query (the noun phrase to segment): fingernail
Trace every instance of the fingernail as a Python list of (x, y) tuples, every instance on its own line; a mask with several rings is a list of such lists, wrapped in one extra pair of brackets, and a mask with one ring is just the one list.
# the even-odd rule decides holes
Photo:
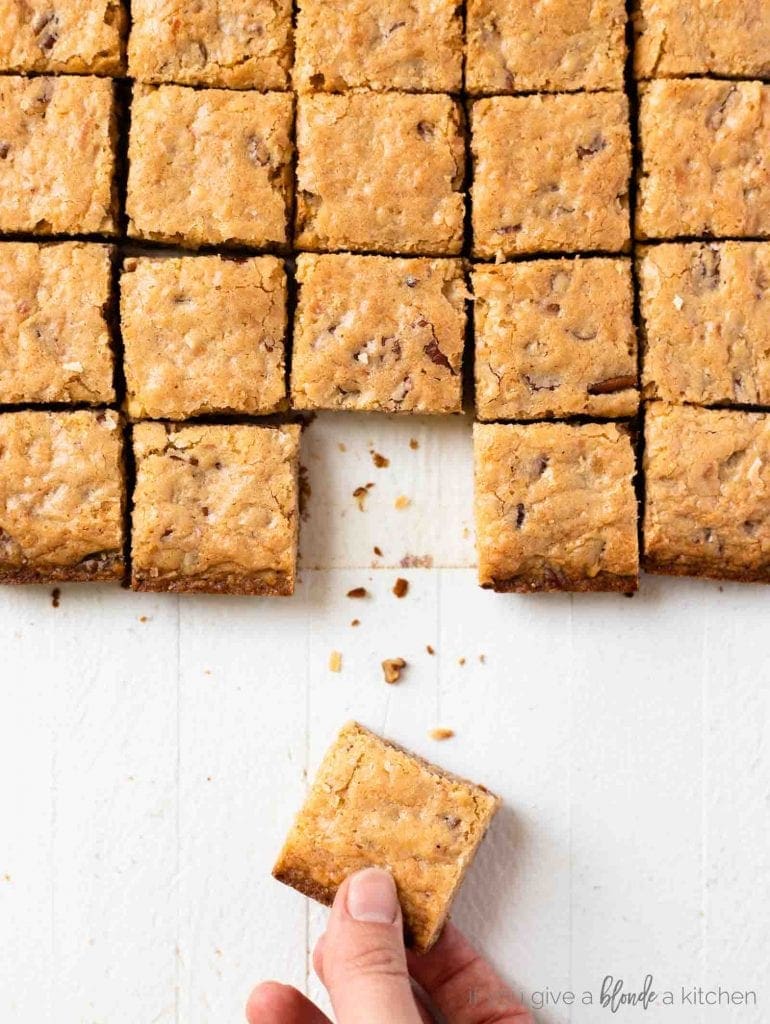
[(375, 868), (361, 870), (350, 878), (347, 896), (347, 908), (351, 917), (356, 921), (386, 924), (394, 924), (398, 911), (398, 903), (394, 881), (389, 872)]

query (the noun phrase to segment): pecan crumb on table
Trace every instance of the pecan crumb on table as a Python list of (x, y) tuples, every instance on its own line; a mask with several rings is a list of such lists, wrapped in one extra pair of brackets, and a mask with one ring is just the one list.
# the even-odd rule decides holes
[(396, 580), (392, 589), (393, 594), (398, 598), (403, 598), (407, 593), (409, 589), (409, 583), (406, 579), (399, 577)]
[(349, 590), (346, 596), (349, 598), (358, 599), (366, 597), (368, 593), (365, 587), (359, 586)]
[(450, 739), (454, 737), (455, 733), (453, 729), (442, 727), (437, 727), (430, 730), (429, 735), (431, 739), (438, 741), (442, 741)]
[(403, 670), (407, 665), (405, 659), (399, 657), (392, 659), (387, 659), (382, 662), (382, 666), (385, 682), (389, 684), (394, 684), (399, 682)]

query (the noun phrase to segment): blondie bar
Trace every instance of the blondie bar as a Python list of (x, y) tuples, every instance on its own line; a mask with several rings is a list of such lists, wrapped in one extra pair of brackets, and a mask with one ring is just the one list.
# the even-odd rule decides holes
[(501, 257), (535, 253), (592, 251), (620, 252), (630, 245), (628, 196), (631, 161), (627, 98), (618, 92), (543, 96), (499, 97), (475, 101), (472, 108), (472, 149), (475, 165), (472, 192), (473, 251), (477, 257)]
[(133, 418), (181, 420), (206, 413), (267, 414), (285, 405), (284, 351), (286, 328), (286, 277), (282, 262), (271, 256), (231, 259), (219, 256), (193, 256), (178, 258), (127, 258), (121, 280), (121, 313), (128, 414)]
[(129, 73), (140, 81), (155, 83), (170, 82), (183, 84), (216, 86), (228, 88), (286, 89), (292, 55), (291, 32), (292, 0), (221, 0), (190, 3), (180, 0), (131, 0), (132, 26), (128, 49)]
[(292, 100), (288, 94), (164, 86), (135, 86), (131, 120), (127, 204), (129, 235), (195, 247), (208, 243), (283, 247), (287, 241), (287, 220), (291, 191), (291, 142)]
[(770, 415), (732, 410), (715, 410), (653, 402), (646, 409), (644, 466), (646, 485), (644, 524), (644, 566), (649, 572), (765, 582), (770, 581)]
[(114, 401), (112, 332), (110, 322), (111, 288), (111, 247), (102, 245), (74, 242), (40, 244), (0, 242), (0, 405), (59, 403), (105, 404)]
[(461, 260), (401, 259), (373, 256), (305, 254), (298, 258), (297, 275), (300, 287), (295, 325), (292, 372), (292, 401), (297, 409), (349, 409), (386, 412), (439, 413), (461, 412), (462, 397), (462, 360), (466, 320), (465, 307), (466, 291)]
[(635, 230), (638, 238), (675, 238), (681, 236), (730, 236), (745, 237), (770, 235), (770, 86), (757, 82), (734, 82), (700, 79), (651, 81), (642, 87), (640, 113), (641, 162)]
[(122, 462), (122, 440), (119, 417), (114, 411), (81, 411), (62, 412), (22, 411), (0, 413), (0, 583), (17, 583), (114, 580), (123, 576), (124, 516), (125, 490)]
[(314, 251), (347, 249), (359, 251), (418, 253), (426, 255), (459, 254), (463, 237), (464, 199), (462, 189), (464, 170), (464, 148), (458, 103), (446, 95), (429, 95), (355, 93), (343, 95), (307, 95), (299, 98), (297, 129), (298, 165), (296, 245)]
[(160, 423), (139, 423), (133, 429), (136, 480), (132, 517), (132, 586), (134, 590), (263, 595), (287, 595), (293, 593), (296, 571), (298, 527), (298, 484), (299, 426), (263, 427), (252, 425), (201, 425), (177, 427)]
[(366, 88), (377, 91), (394, 90), (422, 92), (459, 92), (462, 80), (462, 20), (460, 6), (453, 0), (300, 0), (297, 18), (295, 84), (300, 91), (342, 92), (354, 88)]
[(529, 420), (575, 416), (619, 417), (634, 415), (638, 406), (637, 356), (630, 260), (591, 258), (477, 265), (472, 275), (474, 299), (476, 408), (480, 420), (510, 419)]
[(116, 75), (123, 72), (123, 38), (127, 23), (126, 12), (122, 0), (61, 0), (55, 3), (51, 0), (0, 0), (0, 70), (19, 72), (44, 72)]
[(402, 907), (407, 938), (417, 952), (427, 952), (439, 936), (457, 891), (499, 805), (499, 799), (483, 787), (458, 778), (352, 722), (345, 725), (326, 754), (305, 803), (295, 821), (273, 871), (274, 877), (304, 894), (329, 906), (345, 877), (365, 867), (381, 867), (392, 871)]
[(474, 428), (475, 479), (475, 506), (479, 581), (482, 587), (504, 592), (613, 590), (632, 593), (638, 586), (637, 502), (634, 489), (635, 459), (631, 440), (624, 430), (613, 424), (570, 425), (562, 423), (537, 423), (525, 425), (477, 424)]
[(467, 0), (467, 39), (466, 84), (470, 94), (493, 94), (517, 92), (554, 92), (583, 90), (622, 89), (626, 54), (626, 6), (624, 0), (551, 0), (546, 4), (534, 3), (530, 0)]
[(117, 209), (115, 185), (115, 108), (112, 82), (102, 78), (66, 76), (56, 77), (34, 77), (0, 76), (0, 233), (21, 232), (39, 234), (115, 234)]

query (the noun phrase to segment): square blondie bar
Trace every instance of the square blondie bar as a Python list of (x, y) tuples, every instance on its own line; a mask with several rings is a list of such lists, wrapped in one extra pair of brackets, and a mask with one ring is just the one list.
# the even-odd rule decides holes
[(417, 952), (426, 952), (435, 943), (448, 916), (453, 899), (499, 805), (499, 799), (483, 787), (458, 778), (365, 729), (353, 721), (344, 727), (326, 754), (305, 803), (295, 821), (273, 871), (274, 877), (310, 897), (330, 906), (345, 877), (365, 867), (381, 867), (392, 871), (403, 912), (407, 939)]
[(131, 0), (132, 26), (128, 49), (129, 71), (136, 80), (153, 83), (174, 83), (240, 89), (281, 90), (287, 87), (292, 55), (291, 32), (292, 10), (291, 0), (222, 0), (191, 3), (180, 0)]
[(665, 244), (641, 248), (637, 258), (644, 346), (643, 387), (645, 397), (662, 399), (675, 404), (691, 403), (701, 405), (737, 404), (770, 406), (770, 243), (741, 242)]
[(287, 241), (287, 221), (292, 187), (291, 160), (292, 99), (289, 94), (190, 88), (172, 85), (135, 87), (131, 113), (127, 207), (130, 236), (175, 243), (194, 248), (207, 244), (284, 247)]
[(638, 239), (671, 239), (684, 236), (764, 237), (770, 235), (770, 86), (762, 83), (695, 79), (651, 81), (642, 87), (639, 119), (641, 155), (637, 201), (636, 232)]
[(0, 247), (0, 405), (62, 403), (106, 404), (115, 401), (111, 316), (111, 283), (112, 251), (109, 246), (79, 242), (45, 243), (1, 242)]
[(480, 257), (508, 257), (516, 255), (590, 251), (619, 252), (630, 248), (630, 232), (628, 200), (631, 159), (628, 101), (622, 93), (599, 93), (494, 97), (476, 101), (472, 108), (472, 149), (474, 160), (472, 199), (473, 253)]
[(123, 576), (125, 482), (122, 461), (122, 434), (120, 420), (116, 412), (83, 410), (64, 412), (28, 411), (0, 413), (0, 583), (31, 583), (116, 580)]
[(431, 255), (458, 254), (463, 240), (464, 197), (462, 191), (464, 172), (464, 147), (459, 104), (449, 96), (436, 95), (352, 93), (344, 95), (304, 95), (298, 101), (297, 138), (298, 153), (296, 246), (311, 251), (344, 250)]
[(634, 415), (639, 403), (636, 336), (633, 321), (633, 298), (630, 260), (621, 259), (587, 258), (477, 265), (472, 274), (474, 301), (476, 408), (479, 419), (537, 420), (582, 415), (611, 418)]
[(583, 90), (622, 89), (624, 80), (626, 12), (625, 0), (552, 0), (544, 5), (527, 0), (467, 0), (467, 31), (466, 85), (469, 93), (478, 95), (520, 92), (561, 92)]
[(139, 423), (132, 429), (136, 476), (132, 516), (132, 586), (134, 590), (287, 596), (293, 592), (296, 573), (298, 526), (298, 488), (299, 426), (263, 427), (249, 424), (177, 426), (159, 423)]
[(286, 276), (282, 261), (270, 256), (231, 259), (216, 255), (126, 259), (121, 279), (121, 315), (128, 412), (133, 419), (183, 419), (209, 413), (260, 414), (273, 413), (285, 404), (286, 392), (284, 361), (287, 289)]
[(420, 92), (459, 92), (462, 80), (463, 27), (460, 7), (455, 0), (301, 0), (298, 6), (294, 82), (300, 91), (342, 92), (355, 88), (367, 88), (375, 91), (396, 90)]
[(475, 502), (479, 584), (501, 592), (636, 590), (638, 583), (637, 501), (634, 489), (635, 457), (629, 433), (614, 424), (535, 423), (523, 425), (476, 424), (474, 428)]
[(644, 465), (646, 493), (644, 520), (644, 568), (650, 572), (770, 583), (770, 415), (733, 410), (715, 410), (653, 402), (646, 408)]
[(402, 259), (372, 256), (302, 254), (297, 261), (297, 278), (300, 284), (294, 335), (291, 392), (295, 409), (343, 409), (398, 413), (453, 413), (462, 411), (462, 364), (466, 319), (465, 306), (466, 294), (462, 263), (455, 259)]
[(0, 70), (24, 73), (34, 72), (118, 75), (124, 71), (123, 46), (127, 22), (126, 11), (122, 0), (57, 0), (0, 0)]
[(113, 83), (105, 79), (85, 76), (36, 77), (0, 76), (0, 233), (61, 234), (117, 234), (117, 199), (115, 185), (115, 149), (116, 127)]

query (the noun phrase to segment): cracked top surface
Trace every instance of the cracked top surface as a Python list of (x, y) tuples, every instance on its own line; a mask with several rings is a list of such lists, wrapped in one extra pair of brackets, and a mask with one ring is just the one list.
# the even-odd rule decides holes
[(476, 101), (472, 108), (472, 150), (475, 162), (472, 192), (474, 256), (493, 257), (578, 250), (615, 252), (628, 248), (630, 240), (628, 194), (631, 163), (628, 100), (621, 92), (549, 96), (498, 97)]
[(176, 428), (162, 423), (141, 423), (134, 426), (133, 437), (137, 476), (132, 517), (132, 565), (134, 586), (143, 589), (176, 590), (208, 590), (239, 593), (292, 593), (294, 583), (298, 530), (297, 485), (300, 426), (262, 427), (251, 425), (199, 425)]
[(295, 84), (300, 91), (320, 91), (339, 92), (358, 87), (376, 90), (395, 89), (414, 91), (456, 92), (460, 90), (462, 75), (462, 21), (457, 0), (302, 0), (297, 15)]
[(130, 258), (125, 261), (121, 283), (121, 313), (128, 414), (134, 418), (166, 418), (178, 420), (206, 413), (222, 412), (264, 414), (276, 411), (285, 400), (284, 341), (286, 330), (286, 277), (282, 261), (270, 256), (234, 260), (216, 256), (191, 256), (179, 258)]
[(307, 249), (343, 249), (435, 255), (460, 253), (463, 235), (464, 198), (461, 192), (464, 170), (464, 148), (458, 104), (448, 96), (356, 93), (344, 95), (308, 95), (299, 97), (297, 127), (297, 247)]
[(33, 77), (0, 76), (0, 231), (42, 234), (115, 234), (114, 157), (115, 116), (112, 81), (93, 77)]
[(0, 69), (8, 71), (119, 74), (123, 71), (123, 37), (127, 22), (125, 9), (120, 0), (0, 0)]
[(759, 236), (770, 234), (770, 87), (757, 82), (727, 82), (700, 79), (687, 81), (671, 80), (650, 82), (642, 88), (639, 125), (642, 153), (637, 204), (636, 230), (638, 238), (672, 238), (680, 236)]
[(524, 425), (476, 424), (474, 428), (475, 500), (479, 582), (483, 586), (503, 590), (543, 590), (634, 589), (638, 572), (637, 505), (633, 484), (636, 463), (630, 436), (614, 424), (571, 425), (562, 423), (537, 423)]
[(645, 0), (634, 0), (633, 20), (636, 34), (634, 53), (635, 74), (640, 78), (679, 77), (691, 74), (713, 74), (731, 77), (767, 77), (770, 72), (770, 6), (764, 0)]
[(107, 320), (111, 289), (111, 259), (109, 246), (81, 243), (46, 244), (9, 242), (0, 244), (0, 404), (78, 402), (96, 404), (114, 402), (112, 336)]
[(675, 573), (752, 580), (770, 580), (770, 415), (739, 411), (702, 409), (654, 402), (646, 409), (644, 466), (646, 477), (644, 529), (646, 565)]
[(99, 412), (85, 411), (63, 412), (23, 411), (0, 414), (0, 574), (48, 569), (55, 570), (75, 569), (86, 561), (112, 563), (111, 576), (120, 575), (122, 564), (124, 487), (121, 462), (122, 440), (118, 414), (111, 411)]
[(468, 91), (473, 94), (543, 91), (622, 89), (624, 80), (626, 8), (624, 0), (527, 0), (467, 0), (467, 55), (466, 78)]
[(128, 188), (126, 204), (130, 235), (194, 246), (209, 243), (254, 245), (285, 244), (287, 240), (287, 214), (291, 188), (291, 141), (292, 97), (288, 94), (165, 86), (135, 86), (131, 115)]
[(483, 266), (477, 265), (473, 270), (476, 400), (477, 415), (481, 419), (534, 419), (585, 415), (606, 417), (633, 416), (638, 406), (636, 336), (632, 317), (633, 303), (630, 260), (596, 259), (547, 260)]
[(330, 904), (338, 888), (348, 875), (364, 867), (375, 866), (390, 869), (396, 882), (409, 940), (420, 953), (428, 950), (438, 937), (460, 883), (500, 803), (488, 790), (443, 771), (352, 722), (345, 725), (323, 760), (307, 798), (291, 830), (273, 872), (276, 877), (309, 896)]
[(204, 3), (191, 3), (184, 0), (131, 0), (132, 29), (128, 49), (129, 73), (141, 81), (207, 85), (235, 88), (282, 89), (287, 85), (292, 53), (291, 42), (292, 0), (208, 0)]
[(770, 395), (770, 243), (726, 242), (722, 243), (664, 244), (640, 249), (638, 260), (641, 311), (644, 324), (645, 350), (643, 381), (645, 396), (677, 403), (769, 405)]
[(292, 373), (292, 399), (296, 408), (352, 409), (387, 412), (444, 413), (461, 411), (466, 289), (460, 260), (401, 259), (343, 254), (339, 255), (300, 255), (296, 271), (300, 287), (294, 337)]

